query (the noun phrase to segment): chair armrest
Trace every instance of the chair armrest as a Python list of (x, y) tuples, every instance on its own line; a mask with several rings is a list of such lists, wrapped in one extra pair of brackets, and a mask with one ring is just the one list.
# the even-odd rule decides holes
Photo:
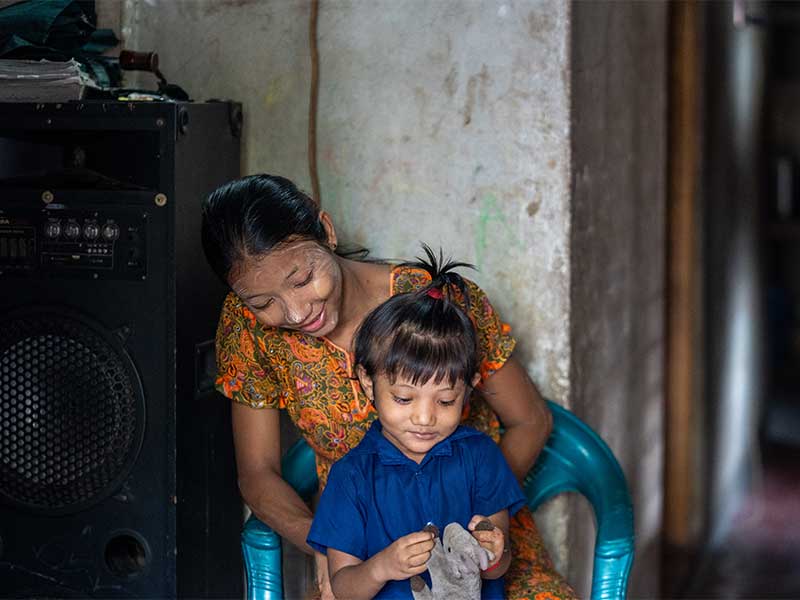
[(597, 528), (593, 574), (592, 600), (624, 599), (633, 558), (634, 544), (633, 510), (625, 477), (618, 462), (604, 441), (586, 424), (568, 410), (548, 401), (554, 420), (553, 431), (539, 459), (522, 484), (532, 511), (543, 502), (562, 492), (575, 491), (585, 496), (593, 508)]
[[(281, 548), (281, 538), (268, 526), (259, 520), (255, 515), (251, 515), (244, 527), (241, 538), (247, 588), (246, 600), (283, 600), (283, 591)], [(308, 500), (318, 489), (314, 451), (302, 438), (287, 450), (282, 460), (282, 476), (304, 500)]]

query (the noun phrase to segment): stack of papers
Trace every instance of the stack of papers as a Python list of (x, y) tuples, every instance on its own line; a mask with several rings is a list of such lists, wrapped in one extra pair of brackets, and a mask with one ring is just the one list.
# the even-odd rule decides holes
[(0, 101), (11, 102), (63, 102), (81, 99), (90, 80), (81, 70), (79, 63), (75, 60), (63, 61), (0, 59)]

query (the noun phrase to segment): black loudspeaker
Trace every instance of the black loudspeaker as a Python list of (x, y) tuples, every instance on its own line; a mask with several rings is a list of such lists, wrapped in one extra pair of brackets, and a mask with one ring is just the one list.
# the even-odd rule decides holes
[(0, 104), (0, 463), (0, 596), (100, 598), (242, 597), (242, 569), (239, 542), (243, 510), (236, 486), (229, 404), (213, 390), (215, 327), (225, 290), (206, 266), (200, 243), (200, 200), (218, 185), (239, 175), (241, 106), (230, 102), (176, 103), (73, 102), (62, 104)]

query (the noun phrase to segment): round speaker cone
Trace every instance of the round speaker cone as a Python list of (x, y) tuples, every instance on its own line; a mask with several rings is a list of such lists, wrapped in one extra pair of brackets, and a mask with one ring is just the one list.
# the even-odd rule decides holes
[(140, 448), (144, 431), (145, 404), (141, 383), (132, 361), (117, 335), (90, 319), (62, 309), (30, 309), (8, 313), (0, 322), (0, 498), (20, 508), (47, 514), (61, 514), (79, 511), (100, 501), (115, 492), (130, 472)]

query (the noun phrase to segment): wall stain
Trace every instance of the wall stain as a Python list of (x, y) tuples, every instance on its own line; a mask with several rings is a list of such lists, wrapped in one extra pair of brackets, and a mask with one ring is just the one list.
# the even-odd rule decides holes
[[(516, 248), (522, 247), (520, 241), (513, 229), (501, 207), (497, 197), (493, 192), (485, 193), (481, 198), (476, 228), (475, 246), (476, 266), (480, 271), (484, 265), (486, 251), (490, 242), (495, 246), (500, 246)], [(494, 237), (493, 232), (499, 230), (500, 235)]]
[(242, 8), (251, 5), (257, 4), (262, 0), (213, 0), (202, 4), (202, 12), (207, 16), (208, 16), (230, 9)]
[(479, 88), (479, 99), (482, 105), (486, 106), (487, 102), (487, 96), (488, 90), (492, 82), (487, 65), (483, 64), (480, 72), (477, 77), (478, 77), (480, 83)]
[(528, 23), (528, 33), (530, 37), (535, 39), (539, 37), (543, 37), (548, 35), (555, 29), (556, 23), (554, 16), (552, 15), (550, 11), (545, 10), (541, 12), (531, 11), (528, 15), (527, 21)]
[(331, 173), (338, 176), (342, 176), (346, 173), (340, 164), (335, 153), (334, 146), (327, 145), (320, 148), (319, 156), (321, 160), (329, 169)]
[(538, 212), (541, 207), (541, 199), (536, 198), (527, 205), (526, 210), (527, 213), (530, 217), (534, 217)]
[(473, 111), (476, 103), (476, 96), (480, 103), (485, 106), (487, 99), (487, 91), (491, 82), (488, 67), (483, 63), (481, 70), (478, 74), (469, 77), (467, 85), (467, 96), (464, 108), (461, 113), (463, 116), (463, 125), (467, 126), (471, 123)]
[(286, 81), (281, 77), (275, 77), (269, 81), (264, 97), (264, 106), (269, 109), (279, 102), (286, 96), (287, 86)]
[(462, 112), (463, 118), (463, 124), (466, 128), (471, 122), (472, 118), (472, 112), (474, 107), (477, 83), (476, 76), (471, 76), (468, 81), (467, 86), (467, 98)]
[(429, 102), (429, 97), (423, 86), (415, 86), (414, 91), (414, 101), (417, 107), (419, 116), (419, 122), (421, 129), (425, 125), (427, 109)]
[(458, 67), (454, 64), (451, 68), (447, 76), (444, 81), (443, 88), (448, 97), (451, 98), (454, 96), (457, 91), (458, 85)]

